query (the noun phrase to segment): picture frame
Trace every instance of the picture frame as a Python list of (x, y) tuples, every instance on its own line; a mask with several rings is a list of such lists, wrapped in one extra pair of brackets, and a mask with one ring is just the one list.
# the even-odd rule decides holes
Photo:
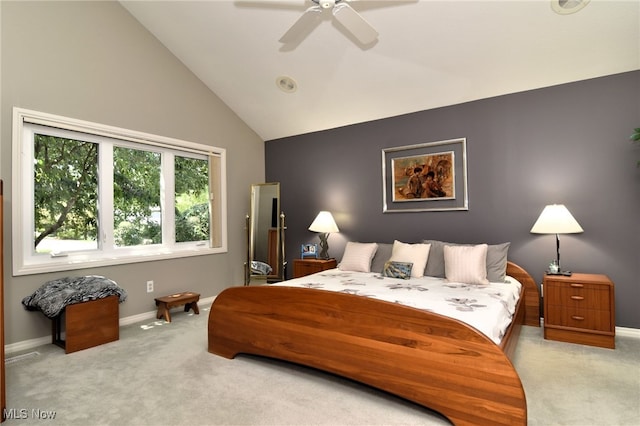
[(318, 252), (318, 245), (316, 244), (302, 244), (301, 247), (301, 258), (317, 258)]
[(383, 213), (435, 211), (468, 210), (467, 160), (466, 149), (466, 138), (454, 139), (388, 148), (382, 149), (383, 209)]

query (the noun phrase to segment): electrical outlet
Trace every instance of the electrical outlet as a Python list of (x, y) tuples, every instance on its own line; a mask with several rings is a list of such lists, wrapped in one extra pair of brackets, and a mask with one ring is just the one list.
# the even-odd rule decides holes
[(147, 289), (147, 293), (153, 292), (154, 290), (154, 282), (151, 280), (146, 282)]

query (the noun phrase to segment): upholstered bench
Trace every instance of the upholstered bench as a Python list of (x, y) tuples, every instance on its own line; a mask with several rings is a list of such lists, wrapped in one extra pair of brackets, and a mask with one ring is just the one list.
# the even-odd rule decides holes
[(111, 342), (119, 340), (119, 317), (118, 296), (114, 295), (90, 301), (67, 305), (62, 313), (52, 320), (52, 343), (64, 349), (67, 354)]
[(126, 301), (127, 293), (113, 281), (101, 276), (83, 276), (79, 277), (67, 277), (49, 281), (43, 285), (31, 295), (21, 301), (27, 310), (38, 310), (52, 320), (52, 343), (65, 349), (65, 353), (70, 353), (118, 340), (119, 336), (119, 303)]
[(190, 292), (183, 292), (167, 296), (155, 298), (155, 303), (158, 308), (157, 315), (157, 319), (164, 317), (166, 322), (171, 322), (170, 309), (174, 307), (184, 305), (184, 312), (188, 312), (191, 308), (195, 314), (199, 314), (199, 309), (197, 303), (201, 294)]

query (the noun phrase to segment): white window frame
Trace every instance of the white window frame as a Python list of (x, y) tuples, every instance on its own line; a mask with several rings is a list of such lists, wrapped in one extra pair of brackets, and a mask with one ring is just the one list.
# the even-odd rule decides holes
[[(213, 254), (227, 252), (227, 208), (226, 149), (219, 148), (71, 118), (14, 107), (13, 111), (12, 206), (12, 247), (14, 276), (152, 261)], [(47, 134), (99, 143), (100, 170), (113, 170), (113, 160), (102, 154), (102, 148), (108, 144), (145, 146), (148, 150), (157, 150), (167, 155), (163, 161), (173, 160), (175, 155), (199, 158), (209, 158), (210, 169), (211, 237), (210, 242), (174, 242), (173, 176), (163, 175), (164, 186), (171, 189), (163, 199), (163, 225), (163, 239), (163, 244), (126, 247), (114, 247), (113, 233), (104, 233), (104, 228), (100, 227), (100, 241), (98, 250), (72, 252), (59, 256), (35, 254), (33, 248), (34, 223), (33, 206), (33, 132), (39, 126), (46, 126)], [(99, 204), (106, 207), (106, 191), (112, 191), (112, 176), (103, 182), (103, 176), (110, 176), (102, 172), (99, 184)], [(107, 229), (113, 229), (113, 217), (101, 217), (101, 222), (111, 224)], [(113, 208), (102, 209), (108, 216)]]

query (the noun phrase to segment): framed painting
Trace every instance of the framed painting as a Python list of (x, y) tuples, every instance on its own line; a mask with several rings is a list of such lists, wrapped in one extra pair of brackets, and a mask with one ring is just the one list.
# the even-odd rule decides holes
[(383, 205), (383, 212), (408, 212), (431, 211), (468, 210), (466, 142), (466, 138), (456, 139), (382, 149)]

